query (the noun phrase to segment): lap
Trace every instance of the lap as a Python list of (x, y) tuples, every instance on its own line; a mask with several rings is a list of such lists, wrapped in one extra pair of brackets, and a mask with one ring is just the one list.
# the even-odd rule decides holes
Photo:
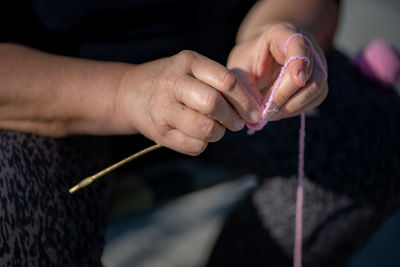
[(107, 192), (105, 181), (98, 182), (92, 186), (72, 196), (68, 192), (68, 188), (81, 179), (104, 165), (104, 157), (107, 153), (106, 144), (98, 138), (84, 137), (78, 137), (59, 140), (23, 133), (8, 131), (0, 131), (0, 244), (0, 266), (101, 266), (100, 259), (102, 253), (106, 223)]

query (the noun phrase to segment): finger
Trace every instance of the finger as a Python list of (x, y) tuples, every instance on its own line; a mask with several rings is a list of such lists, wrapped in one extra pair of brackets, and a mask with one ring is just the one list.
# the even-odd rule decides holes
[(198, 55), (196, 60), (192, 60), (191, 69), (193, 76), (219, 91), (224, 97), (233, 107), (244, 120), (251, 122), (258, 122), (261, 118), (260, 108), (257, 102), (241, 83), (234, 73), (230, 71), (223, 66), (205, 57)]
[[(268, 36), (270, 45), (269, 49), (273, 57), (279, 64), (284, 65), (285, 62), (292, 57), (298, 57), (307, 58), (309, 61), (309, 65), (303, 60), (298, 60), (291, 62), (290, 66), (288, 66), (288, 71), (292, 78), (293, 82), (297, 83), (298, 86), (304, 86), (307, 80), (311, 77), (314, 66), (314, 61), (312, 45), (310, 38), (297, 32), (293, 28), (286, 25), (279, 25), (271, 29)], [(304, 74), (302, 78), (302, 70)]]
[(225, 127), (216, 121), (189, 108), (179, 103), (178, 102), (175, 106), (171, 107), (171, 111), (168, 120), (170, 126), (177, 129), (188, 136), (199, 140), (205, 142), (216, 142), (220, 140), (224, 135), (225, 131)]
[(329, 90), (324, 90), (322, 94), (316, 99), (315, 99), (306, 106), (300, 111), (283, 115), (269, 119), (272, 121), (277, 121), (285, 118), (294, 117), (300, 115), (301, 113), (309, 111), (315, 108), (321, 104), (324, 101), (328, 94)]
[(299, 86), (304, 86), (311, 76), (314, 66), (314, 57), (310, 45), (311, 45), (305, 37), (295, 34), (291, 34), (285, 42), (284, 50), (285, 54), (287, 60), (291, 58), (300, 58), (292, 61), (289, 65), (287, 69), (288, 73), (290, 74), (291, 80)]
[(302, 88), (291, 97), (280, 109), (287, 116), (293, 114), (304, 112), (307, 105), (320, 97), (328, 88), (327, 88), (325, 79), (322, 73), (319, 69), (316, 69), (313, 74), (311, 80)]
[(329, 86), (326, 86), (326, 90), (324, 90), (322, 94), (316, 99), (314, 100), (305, 107), (304, 110), (296, 112), (297, 113), (289, 114), (288, 117), (290, 117), (297, 116), (304, 112), (310, 111), (318, 106), (324, 101), (327, 96), (329, 91), (327, 87)]
[(282, 118), (294, 116), (313, 108), (318, 104), (322, 103), (322, 101), (326, 98), (328, 91), (328, 87), (323, 73), (318, 68), (314, 72), (312, 77), (308, 83), (291, 97), (288, 101), (281, 106), (279, 112), (276, 113), (269, 119), (274, 120), (278, 120)]
[[(277, 59), (278, 62), (284, 60), (282, 71), (285, 71), (282, 79), (279, 77), (273, 86), (280, 85), (274, 96), (274, 104), (280, 107), (285, 103), (305, 85), (313, 73), (314, 65), (314, 61), (313, 48), (310, 39), (298, 33), (296, 33), (290, 28), (281, 26), (271, 34), (276, 36), (276, 41), (271, 43), (273, 56)], [(312, 98), (306, 100), (312, 102)], [(276, 113), (274, 117), (279, 116)], [(268, 93), (271, 94), (271, 89)]]
[(279, 82), (279, 86), (275, 92), (274, 96), (273, 97), (273, 102), (274, 108), (278, 108), (279, 109), (298, 91), (301, 87), (292, 81), (290, 74), (286, 71), (283, 76), (283, 78), (279, 81), (275, 81), (274, 85), (269, 89), (265, 97), (265, 99), (269, 99), (271, 94), (273, 90), (278, 84)]
[[(276, 98), (282, 96), (282, 99), (274, 101), (278, 105), (292, 95), (300, 88), (305, 85), (307, 81), (311, 76), (314, 65), (314, 59), (311, 45), (308, 38), (303, 36), (286, 25), (279, 25), (272, 28), (268, 34), (269, 44), (269, 48), (272, 56), (276, 61), (278, 63), (285, 67), (284, 85), (280, 86)], [(287, 74), (291, 79), (287, 79)], [(289, 84), (293, 82), (293, 86)], [(286, 85), (290, 85), (287, 88)]]
[(207, 142), (201, 141), (195, 138), (188, 136), (177, 129), (172, 129), (168, 131), (160, 144), (164, 146), (174, 150), (181, 153), (193, 156), (196, 156), (200, 154), (205, 150), (207, 146)]
[(234, 68), (230, 70), (238, 77), (238, 78), (242, 84), (250, 94), (256, 101), (258, 105), (261, 105), (263, 97), (260, 91), (266, 88), (259, 87), (257, 83), (259, 82), (255, 80), (250, 73), (239, 68)]
[(176, 99), (188, 107), (197, 111), (202, 114), (207, 115), (215, 119), (228, 128), (233, 131), (241, 130), (246, 123), (241, 119), (239, 115), (218, 91), (213, 88), (192, 77), (188, 76), (177, 81), (176, 90), (174, 91)]

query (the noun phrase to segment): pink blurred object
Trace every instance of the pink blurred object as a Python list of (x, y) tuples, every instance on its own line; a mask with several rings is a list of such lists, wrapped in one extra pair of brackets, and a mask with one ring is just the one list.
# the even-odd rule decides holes
[(356, 56), (351, 59), (351, 63), (359, 68), (362, 74), (380, 84), (387, 87), (393, 87), (400, 78), (400, 55), (396, 48), (386, 41), (381, 39), (377, 39), (372, 41)]

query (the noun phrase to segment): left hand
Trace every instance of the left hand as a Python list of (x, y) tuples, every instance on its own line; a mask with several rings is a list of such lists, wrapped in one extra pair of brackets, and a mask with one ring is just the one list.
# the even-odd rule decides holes
[[(249, 91), (257, 100), (261, 104), (264, 95), (269, 95), (283, 65), (291, 56), (303, 56), (308, 57), (310, 61), (309, 65), (303, 60), (295, 60), (290, 63), (284, 75), (281, 83), (274, 96), (273, 103), (273, 107), (279, 111), (274, 113), (269, 116), (269, 120), (277, 120), (298, 115), (319, 105), (326, 97), (328, 93), (328, 88), (326, 77), (314, 58), (311, 47), (307, 41), (300, 37), (293, 37), (287, 47), (286, 55), (284, 49), (285, 42), (289, 37), (297, 32), (292, 24), (284, 23), (279, 23), (268, 26), (268, 28), (258, 36), (252, 39), (244, 41), (236, 45), (229, 55), (227, 67), (234, 72)], [(316, 50), (326, 70), (327, 66), (325, 57), (321, 48), (312, 40), (314, 49)]]

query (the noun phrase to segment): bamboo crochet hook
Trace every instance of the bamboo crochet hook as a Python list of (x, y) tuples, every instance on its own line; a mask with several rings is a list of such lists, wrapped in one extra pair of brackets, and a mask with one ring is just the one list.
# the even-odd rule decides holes
[(85, 187), (89, 185), (94, 181), (99, 178), (109, 173), (114, 170), (131, 161), (148, 153), (157, 149), (161, 148), (162, 146), (158, 144), (155, 144), (136, 153), (112, 165), (95, 174), (85, 178), (78, 183), (78, 184), (73, 187), (69, 189), (69, 193), (72, 194)]

